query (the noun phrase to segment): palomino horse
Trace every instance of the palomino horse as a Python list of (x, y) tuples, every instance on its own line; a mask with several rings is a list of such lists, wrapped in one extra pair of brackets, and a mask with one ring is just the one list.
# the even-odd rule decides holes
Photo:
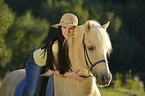
[[(70, 38), (68, 39), (69, 55), (70, 61), (72, 66), (72, 70), (79, 69), (80, 69), (80, 72), (85, 74), (86, 80), (82, 81), (83, 82), (77, 81), (78, 80), (72, 78), (59, 76), (54, 74), (54, 95), (57, 96), (100, 96), (100, 93), (96, 84), (96, 80), (99, 85), (109, 86), (112, 76), (109, 70), (107, 59), (107, 55), (111, 52), (112, 48), (110, 40), (107, 32), (106, 31), (107, 26), (108, 28), (109, 23), (106, 24), (102, 26), (97, 22), (95, 21), (89, 20), (84, 24), (76, 28), (75, 34)], [(0, 96), (13, 96), (16, 87), (19, 83), (25, 76), (25, 74), (24, 70), (18, 70), (9, 74), (3, 81), (0, 92)]]

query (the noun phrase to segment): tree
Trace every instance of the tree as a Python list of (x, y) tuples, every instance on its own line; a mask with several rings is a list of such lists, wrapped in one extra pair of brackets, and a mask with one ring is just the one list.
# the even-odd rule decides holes
[(20, 68), (24, 68), (24, 66), (29, 56), (37, 49), (41, 47), (42, 47), (44, 39), (45, 39), (48, 34), (49, 27), (49, 23), (44, 19), (42, 20), (38, 18), (36, 18), (32, 15), (31, 11), (27, 11), (24, 15), (21, 16), (16, 18), (13, 25), (10, 29), (6, 37), (6, 43), (11, 50), (12, 54), (12, 56), (11, 61), (7, 64), (7, 68), (11, 71)]
[[(84, 9), (83, 6), (83, 0), (67, 0), (69, 1), (65, 0), (47, 0), (46, 2), (42, 3), (40, 11), (41, 16), (40, 14), (41, 19), (42, 18), (47, 18), (51, 24), (55, 24), (59, 22), (61, 17), (64, 13), (74, 13), (79, 19), (79, 24), (85, 23), (83, 22), (87, 20), (89, 15), (87, 9)], [(84, 15), (81, 14), (86, 14)]]
[(6, 2), (9, 6), (10, 7), (11, 7), (14, 12), (17, 12), (15, 13), (19, 16), (25, 13), (26, 13), (27, 10), (32, 10), (33, 15), (38, 16), (39, 14), (40, 7), (41, 3), (47, 1), (45, 0), (5, 0), (5, 4)]
[(4, 38), (7, 33), (8, 29), (11, 25), (13, 22), (14, 16), (10, 8), (8, 8), (7, 4), (5, 4), (4, 5), (3, 0), (1, 0), (0, 3), (0, 57), (2, 53), (2, 52), (4, 49), (2, 47), (5, 40), (4, 39)]
[(7, 5), (8, 4), (4, 4), (3, 1), (4, 0), (1, 0), (0, 3), (0, 64), (1, 76), (3, 73), (2, 72), (7, 62), (8, 63), (10, 60), (11, 56), (11, 52), (5, 43), (5, 36), (7, 33), (9, 28), (12, 24), (13, 23), (14, 15), (11, 10)]

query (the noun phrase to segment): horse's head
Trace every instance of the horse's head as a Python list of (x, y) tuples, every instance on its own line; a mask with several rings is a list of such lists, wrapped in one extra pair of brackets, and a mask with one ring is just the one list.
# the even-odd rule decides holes
[[(71, 48), (74, 50), (72, 54), (71, 52), (70, 55), (75, 57), (79, 59), (80, 60), (79, 62), (84, 64), (82, 64), (85, 69), (89, 71), (89, 73), (95, 76), (99, 85), (109, 85), (112, 78), (112, 76), (109, 70), (107, 59), (107, 55), (110, 53), (112, 48), (110, 40), (107, 31), (106, 33), (106, 29), (109, 24), (108, 22), (106, 25), (101, 26), (98, 22), (90, 20), (84, 24), (76, 29), (76, 32), (72, 39), (73, 43), (70, 45), (70, 49)], [(72, 65), (73, 66), (76, 64)], [(76, 51), (76, 55), (75, 53)], [(74, 60), (76, 60), (75, 58)], [(77, 47), (74, 47), (75, 46)]]

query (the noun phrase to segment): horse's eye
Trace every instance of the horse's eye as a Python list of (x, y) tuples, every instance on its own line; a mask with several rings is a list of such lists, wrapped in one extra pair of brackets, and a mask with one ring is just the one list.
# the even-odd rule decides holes
[(90, 47), (89, 45), (88, 50), (93, 51), (94, 49), (91, 45)]

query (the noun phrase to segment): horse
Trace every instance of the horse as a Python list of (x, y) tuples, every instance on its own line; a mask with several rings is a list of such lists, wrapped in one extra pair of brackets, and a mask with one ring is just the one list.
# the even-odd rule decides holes
[[(53, 74), (54, 76), (54, 95), (57, 96), (99, 96), (101, 95), (99, 89), (97, 85), (108, 86), (110, 83), (112, 79), (112, 75), (109, 69), (107, 58), (111, 52), (112, 51), (112, 47), (110, 39), (108, 34), (106, 30), (110, 22), (107, 23), (101, 26), (97, 21), (93, 20), (88, 20), (87, 22), (82, 25), (78, 26), (75, 31), (74, 35), (67, 39), (67, 43), (69, 51), (69, 53), (68, 53), (71, 65), (71, 69), (73, 70), (80, 69), (80, 73), (86, 74), (82, 77), (87, 78), (81, 82), (73, 78), (60, 76)], [(16, 86), (24, 79), (25, 75), (25, 71), (26, 70), (22, 69), (21, 70), (17, 70), (12, 72), (6, 76), (6, 78), (2, 81), (2, 85), (0, 91), (0, 96), (13, 96)]]

